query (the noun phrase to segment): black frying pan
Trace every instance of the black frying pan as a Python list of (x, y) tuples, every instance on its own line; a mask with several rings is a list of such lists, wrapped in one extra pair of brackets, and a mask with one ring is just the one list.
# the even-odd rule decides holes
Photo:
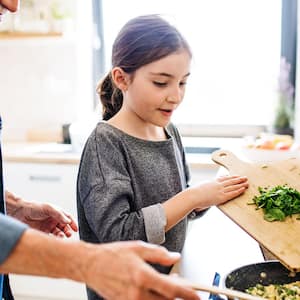
[(232, 288), (236, 290), (243, 291), (250, 287), (254, 286), (259, 283), (263, 285), (276, 284), (284, 284), (300, 280), (300, 273), (297, 273), (294, 277), (290, 275), (290, 270), (286, 269), (279, 261), (267, 261), (261, 263), (253, 264), (244, 266), (234, 270), (228, 274), (225, 278), (225, 286), (228, 288)]

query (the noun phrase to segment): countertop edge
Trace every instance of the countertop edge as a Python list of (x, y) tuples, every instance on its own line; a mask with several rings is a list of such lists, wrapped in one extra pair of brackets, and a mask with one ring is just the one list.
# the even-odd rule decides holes
[[(77, 165), (80, 163), (81, 153), (79, 152), (73, 152), (70, 145), (57, 144), (59, 145), (52, 144), (34, 143), (4, 143), (2, 148), (3, 154), (3, 158), (5, 162), (20, 163), (31, 163), (64, 164), (73, 164)], [(186, 157), (188, 165), (193, 169), (210, 169), (217, 170), (219, 166), (211, 160), (211, 154), (207, 153), (186, 153)], [(55, 150), (57, 146), (58, 147), (56, 152)], [(52, 152), (51, 149), (55, 149)], [(50, 147), (49, 149), (46, 147)]]

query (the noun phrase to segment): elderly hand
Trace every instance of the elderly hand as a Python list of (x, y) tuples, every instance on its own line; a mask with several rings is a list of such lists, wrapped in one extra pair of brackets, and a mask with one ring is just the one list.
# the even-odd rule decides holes
[(11, 192), (6, 191), (5, 195), (7, 211), (8, 215), (9, 215), (25, 223), (31, 227), (46, 233), (50, 233), (56, 236), (61, 237), (69, 237), (72, 235), (72, 231), (78, 231), (78, 227), (71, 215), (63, 211), (59, 208), (47, 203), (38, 203), (25, 201), (15, 196)]
[(80, 282), (84, 282), (96, 292), (108, 300), (128, 299), (133, 300), (168, 300), (172, 299), (199, 300), (196, 292), (184, 281), (172, 276), (158, 273), (147, 263), (157, 263), (163, 265), (171, 265), (180, 259), (180, 255), (176, 253), (171, 253), (162, 247), (136, 241), (99, 244), (91, 244), (80, 241), (74, 241), (68, 242), (63, 239), (52, 238), (35, 230), (27, 229), (22, 235), (15, 248), (9, 256), (0, 266), (0, 273), (11, 273), (46, 276), (56, 278), (67, 278)]
[[(186, 282), (176, 277), (158, 273), (149, 265), (144, 262), (155, 263), (163, 265), (171, 265), (180, 259), (180, 254), (168, 252), (165, 248), (158, 246), (138, 241), (130, 241), (128, 242), (117, 242), (99, 245), (98, 247), (90, 246), (83, 252), (88, 261), (88, 267), (84, 268), (84, 281), (93, 289), (100, 294), (106, 299), (141, 299), (145, 300), (166, 299), (188, 299), (193, 300), (200, 299), (196, 292), (191, 289)], [(82, 265), (85, 260), (81, 260)]]

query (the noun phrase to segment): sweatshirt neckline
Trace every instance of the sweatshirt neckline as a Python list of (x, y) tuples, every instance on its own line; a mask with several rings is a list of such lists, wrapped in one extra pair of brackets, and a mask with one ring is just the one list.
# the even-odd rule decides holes
[(141, 143), (152, 144), (157, 144), (155, 145), (169, 143), (171, 140), (172, 142), (172, 136), (169, 131), (165, 126), (164, 129), (164, 130), (167, 136), (166, 140), (155, 141), (153, 140), (148, 140), (140, 138), (133, 136), (114, 126), (110, 124), (105, 121), (100, 121), (99, 124), (103, 124), (110, 128), (119, 134), (124, 137)]

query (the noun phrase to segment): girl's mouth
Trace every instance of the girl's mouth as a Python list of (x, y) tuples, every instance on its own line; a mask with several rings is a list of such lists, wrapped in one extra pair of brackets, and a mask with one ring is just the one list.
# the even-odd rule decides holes
[(159, 110), (164, 116), (169, 117), (172, 115), (173, 110), (169, 109), (171, 110), (167, 109), (159, 109)]

